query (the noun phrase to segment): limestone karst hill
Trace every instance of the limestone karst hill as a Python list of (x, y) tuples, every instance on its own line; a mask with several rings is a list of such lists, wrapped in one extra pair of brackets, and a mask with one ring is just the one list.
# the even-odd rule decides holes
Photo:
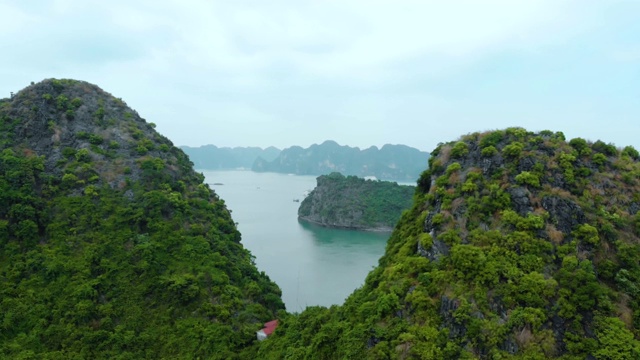
[(470, 134), (456, 141), (440, 145), (432, 153), (429, 169), (420, 176), (412, 210), (404, 214), (394, 230), (380, 263), (368, 276), (364, 285), (350, 296), (343, 306), (309, 308), (300, 314), (284, 317), (273, 338), (261, 344), (260, 358), (333, 359), (359, 358), (376, 359), (640, 359), (640, 155), (633, 147), (617, 148), (601, 141), (589, 142), (579, 138), (566, 141), (563, 134), (546, 131), (532, 133), (520, 128), (510, 128), (505, 130)]
[(49, 79), (25, 88), (9, 99), (0, 99), (0, 358), (12, 359), (193, 358), (254, 358), (255, 331), (283, 308), (279, 288), (263, 273), (258, 272), (248, 251), (241, 246), (239, 234), (223, 201), (203, 183), (203, 176), (195, 172), (187, 156), (121, 100), (83, 81)]
[(298, 219), (327, 227), (342, 228), (356, 230), (383, 231), (390, 232), (398, 221), (403, 211), (411, 207), (413, 194), (415, 190), (415, 186), (402, 185), (392, 182), (364, 179), (353, 176), (344, 176), (339, 173), (332, 173), (328, 175), (322, 175), (317, 178), (317, 185), (300, 204), (298, 211)]

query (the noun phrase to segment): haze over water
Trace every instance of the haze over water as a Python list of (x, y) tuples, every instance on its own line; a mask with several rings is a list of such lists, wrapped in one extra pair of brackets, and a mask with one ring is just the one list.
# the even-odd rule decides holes
[[(383, 255), (389, 233), (377, 233), (332, 229), (299, 222), (296, 217), (299, 204), (295, 199), (303, 200), (305, 191), (310, 191), (316, 186), (316, 178), (312, 176), (297, 176), (273, 173), (257, 173), (250, 171), (201, 171), (206, 176), (206, 181), (226, 203), (242, 235), (242, 243), (254, 255), (258, 270), (266, 272), (283, 290), (283, 299), (288, 311), (299, 312), (307, 306), (341, 304), (347, 296), (364, 283), (365, 277)], [(224, 185), (212, 185), (219, 182)]]

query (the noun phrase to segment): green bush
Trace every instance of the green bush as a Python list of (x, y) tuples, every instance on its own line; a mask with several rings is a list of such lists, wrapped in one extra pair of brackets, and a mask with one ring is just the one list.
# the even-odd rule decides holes
[(427, 249), (431, 248), (433, 244), (433, 240), (430, 234), (426, 233), (422, 233), (421, 235), (420, 233), (419, 241), (420, 245), (424, 248)]
[(622, 150), (621, 155), (628, 156), (632, 159), (638, 161), (636, 160), (640, 160), (640, 153), (632, 146), (627, 146)]
[(472, 179), (467, 179), (462, 186), (461, 191), (467, 193), (473, 193), (473, 192), (477, 191), (478, 187), (473, 181)]
[(451, 151), (451, 156), (454, 158), (459, 158), (463, 157), (468, 154), (469, 150), (468, 149), (468, 145), (464, 142), (460, 141), (456, 143), (455, 144)]
[(66, 110), (67, 108), (68, 102), (68, 98), (65, 96), (61, 94), (56, 99), (56, 108), (61, 111)]
[(98, 108), (94, 114), (94, 115), (97, 120), (104, 120), (105, 112), (105, 110), (103, 104), (100, 103)]
[(68, 173), (66, 174), (64, 174), (61, 180), (62, 180), (62, 184), (66, 186), (73, 186), (77, 183), (78, 179), (74, 174)]
[(608, 156), (616, 156), (618, 155), (618, 151), (614, 144), (607, 144), (599, 140), (592, 145), (592, 149), (597, 152), (601, 153)]
[(607, 157), (600, 153), (596, 153), (598, 154), (593, 155), (593, 157), (591, 160), (592, 162), (602, 169), (609, 161), (609, 159), (607, 159)]
[(457, 162), (454, 162), (447, 167), (446, 172), (447, 175), (450, 175), (455, 172), (460, 170), (461, 169), (461, 165)]
[(503, 148), (502, 152), (505, 157), (516, 158), (518, 158), (521, 154), (524, 148), (523, 144), (519, 142), (512, 142), (511, 144), (507, 145)]
[(510, 127), (505, 130), (505, 131), (507, 135), (512, 136), (518, 139), (522, 139), (527, 135), (527, 131), (523, 128), (519, 127)]
[(82, 99), (77, 97), (71, 101), (71, 106), (75, 109), (79, 108), (83, 103)]
[(91, 158), (89, 150), (83, 148), (83, 149), (78, 150), (75, 155), (77, 161), (80, 162), (90, 162), (91, 160)]
[(537, 188), (540, 187), (540, 180), (538, 176), (534, 173), (529, 172), (527, 171), (523, 171), (515, 177), (516, 182), (517, 182), (522, 185), (529, 185)]
[(71, 147), (64, 147), (62, 151), (62, 155), (68, 158), (76, 155), (76, 149)]
[(493, 131), (489, 133), (485, 135), (484, 135), (480, 141), (480, 147), (484, 149), (484, 148), (492, 146), (495, 147), (503, 140), (505, 136), (505, 132), (503, 131)]
[(138, 129), (134, 129), (131, 133), (131, 135), (134, 139), (139, 140), (143, 137), (144, 133), (140, 130)]
[(136, 152), (140, 155), (144, 155), (148, 153), (149, 150), (144, 146), (142, 145), (138, 145), (136, 148)]
[(92, 134), (90, 135), (89, 136), (89, 142), (94, 145), (101, 145), (103, 142), (103, 138), (100, 136), (96, 134)]
[(581, 155), (587, 155), (591, 153), (591, 149), (590, 149), (588, 144), (587, 141), (581, 138), (575, 138), (571, 140), (570, 139), (569, 144)]
[(498, 151), (493, 145), (489, 145), (481, 150), (481, 155), (484, 157), (491, 157), (497, 154), (498, 152)]
[(600, 240), (597, 228), (594, 227), (588, 224), (582, 224), (575, 230), (571, 233), (579, 240), (590, 245), (597, 245), (600, 241)]
[(450, 257), (452, 263), (453, 269), (455, 269), (456, 274), (459, 278), (470, 280), (475, 278), (483, 268), (486, 261), (486, 257), (482, 249), (472, 245), (466, 245), (459, 244), (451, 246)]
[(623, 322), (619, 318), (609, 317), (598, 317), (595, 321), (595, 330), (599, 345), (593, 354), (596, 359), (618, 360), (635, 359), (640, 359), (640, 342), (635, 338), (633, 333), (628, 330)]

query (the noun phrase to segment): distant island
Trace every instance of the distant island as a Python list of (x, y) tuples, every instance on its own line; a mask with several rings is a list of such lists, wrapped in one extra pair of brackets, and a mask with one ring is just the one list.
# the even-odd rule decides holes
[(328, 140), (319, 145), (315, 144), (306, 149), (299, 146), (295, 146), (284, 149), (274, 160), (270, 161), (264, 157), (260, 157), (256, 160), (251, 169), (257, 172), (268, 172), (287, 173), (299, 175), (324, 175), (334, 172), (361, 177), (375, 177), (376, 179), (414, 182), (427, 165), (429, 153), (404, 145), (393, 145), (387, 144), (379, 149), (374, 146), (361, 150), (357, 147), (342, 146), (335, 142)]
[(274, 160), (280, 153), (280, 149), (273, 147), (268, 147), (264, 149), (259, 147), (218, 147), (214, 145), (205, 145), (198, 147), (181, 146), (181, 148), (189, 157), (197, 169), (216, 170), (226, 170), (243, 168), (250, 169), (258, 157), (270, 161)]
[(305, 221), (328, 227), (375, 231), (391, 231), (399, 219), (403, 211), (411, 207), (415, 186), (398, 185), (394, 182), (367, 180), (353, 176), (345, 176), (335, 172), (328, 175), (322, 175), (317, 178), (317, 186), (302, 202), (298, 211), (299, 219)]

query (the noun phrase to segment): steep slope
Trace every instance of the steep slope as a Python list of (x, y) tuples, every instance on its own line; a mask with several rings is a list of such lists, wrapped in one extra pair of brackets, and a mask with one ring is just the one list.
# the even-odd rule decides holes
[(240, 236), (223, 201), (203, 183), (203, 175), (194, 172), (188, 157), (122, 101), (86, 82), (50, 79), (23, 89), (12, 98), (0, 101), (0, 358), (250, 358), (256, 330), (283, 308), (279, 288), (255, 268), (250, 254), (240, 245)]
[(315, 144), (306, 149), (296, 146), (284, 149), (276, 159), (270, 162), (259, 157), (251, 168), (255, 172), (269, 172), (290, 173), (300, 175), (324, 175), (334, 172), (362, 177), (373, 176), (381, 180), (415, 181), (426, 165), (429, 154), (404, 145), (385, 145), (380, 149), (373, 147), (363, 150), (356, 147), (342, 146), (333, 141), (326, 141), (321, 144)]
[(339, 173), (332, 173), (317, 178), (317, 185), (301, 203), (298, 212), (299, 219), (328, 227), (344, 228), (358, 230), (391, 231), (399, 219), (403, 211), (411, 208), (414, 186), (399, 185), (391, 182), (367, 180), (352, 176), (345, 177)]
[(280, 154), (280, 150), (274, 147), (268, 147), (264, 149), (257, 147), (236, 147), (232, 148), (226, 147), (218, 147), (214, 145), (206, 145), (204, 146), (196, 147), (182, 146), (181, 148), (189, 157), (194, 164), (196, 169), (218, 170), (243, 168), (250, 169), (254, 163), (259, 157), (268, 161), (272, 161)]
[(363, 287), (354, 292), (341, 307), (307, 309), (299, 315), (284, 317), (273, 338), (261, 344), (260, 358), (336, 359), (349, 358), (388, 359), (547, 359), (636, 359), (640, 357), (640, 154), (631, 146), (621, 150), (600, 141), (591, 143), (579, 138), (566, 142), (562, 133), (543, 132), (532, 133), (518, 127), (502, 131), (472, 134), (434, 149), (429, 168), (420, 178), (412, 210), (404, 215), (398, 224), (377, 267), (369, 274)]

